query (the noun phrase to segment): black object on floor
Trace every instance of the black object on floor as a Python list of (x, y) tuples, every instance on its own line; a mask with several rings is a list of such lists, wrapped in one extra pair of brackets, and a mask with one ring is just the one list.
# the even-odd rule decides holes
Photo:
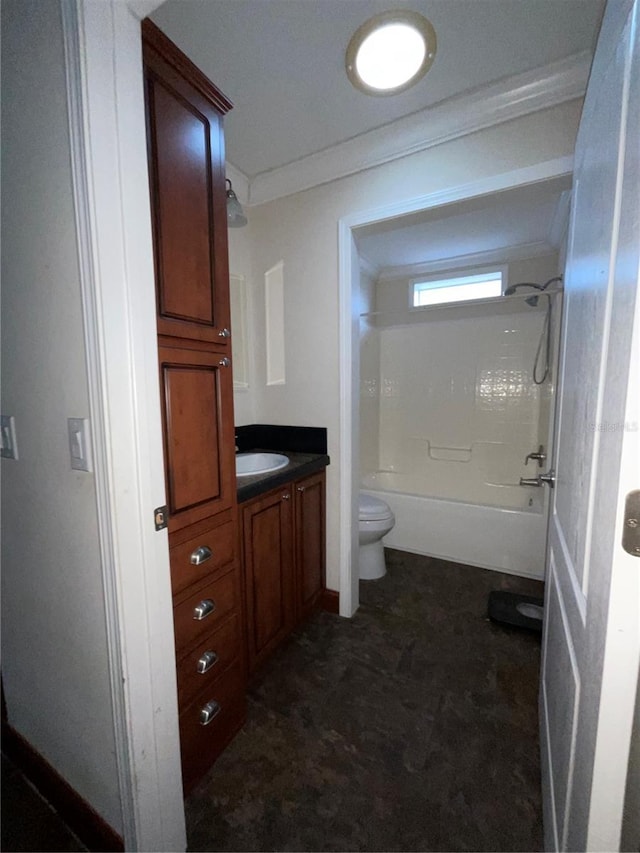
[(540, 632), (542, 631), (543, 599), (503, 590), (494, 590), (489, 594), (488, 611), (489, 618), (494, 621), (512, 626)]

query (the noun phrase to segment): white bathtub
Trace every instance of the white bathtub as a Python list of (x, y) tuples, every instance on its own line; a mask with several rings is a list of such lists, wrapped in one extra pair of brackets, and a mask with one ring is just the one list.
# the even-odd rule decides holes
[(482, 505), (441, 497), (433, 497), (412, 493), (411, 488), (417, 486), (410, 475), (391, 472), (376, 472), (365, 475), (362, 482), (362, 491), (382, 499), (390, 506), (396, 517), (395, 527), (382, 541), (388, 547), (522, 576), (543, 579), (546, 535), (546, 514), (543, 490), (513, 486), (500, 489), (500, 505)]

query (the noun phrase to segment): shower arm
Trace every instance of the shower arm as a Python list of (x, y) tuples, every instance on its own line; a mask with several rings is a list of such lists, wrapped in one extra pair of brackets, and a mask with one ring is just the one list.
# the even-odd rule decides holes
[(509, 286), (505, 290), (503, 295), (508, 296), (515, 294), (516, 290), (521, 287), (531, 287), (538, 291), (543, 292), (552, 284), (556, 282), (562, 282), (563, 278), (562, 276), (554, 276), (542, 285), (532, 282), (519, 282)]

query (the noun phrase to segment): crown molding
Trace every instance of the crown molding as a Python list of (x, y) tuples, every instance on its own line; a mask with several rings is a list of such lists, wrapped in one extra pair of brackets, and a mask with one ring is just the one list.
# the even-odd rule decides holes
[(590, 51), (584, 51), (545, 66), (510, 77), (441, 102), (431, 107), (281, 167), (258, 174), (249, 180), (249, 205), (258, 205), (314, 187), (430, 148), (451, 140), (545, 109), (582, 97), (585, 93), (591, 60)]
[(479, 267), (494, 264), (502, 264), (550, 254), (558, 250), (552, 245), (543, 241), (538, 241), (507, 247), (413, 264), (383, 268), (378, 275), (378, 281), (383, 282), (404, 279), (446, 271), (459, 270), (469, 267)]

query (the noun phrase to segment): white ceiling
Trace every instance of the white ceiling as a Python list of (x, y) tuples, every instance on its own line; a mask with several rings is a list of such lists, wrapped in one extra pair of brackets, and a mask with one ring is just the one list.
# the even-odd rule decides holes
[(357, 229), (355, 236), (360, 255), (379, 271), (394, 269), (410, 265), (426, 264), (518, 248), (523, 256), (557, 249), (557, 217), (565, 213), (566, 192), (570, 189), (571, 179), (567, 177), (527, 186), (401, 217)]
[[(168, 0), (151, 16), (155, 22), (236, 105), (225, 121), (227, 159), (250, 178), (302, 158), (483, 85), (593, 49), (604, 0)], [(384, 98), (365, 95), (351, 86), (344, 70), (344, 56), (349, 39), (357, 27), (376, 12), (395, 7), (414, 9), (429, 18), (437, 31), (438, 47), (433, 68), (416, 86), (399, 95)]]

